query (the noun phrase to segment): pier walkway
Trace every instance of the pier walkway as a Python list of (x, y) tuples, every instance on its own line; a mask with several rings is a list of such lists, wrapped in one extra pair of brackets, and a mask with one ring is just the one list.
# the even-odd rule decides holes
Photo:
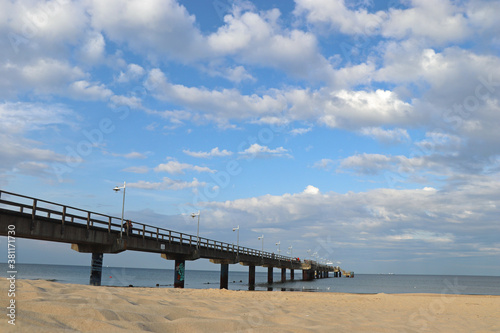
[(186, 261), (204, 258), (221, 265), (220, 288), (228, 289), (228, 274), (229, 264), (239, 263), (249, 267), (249, 287), (255, 286), (255, 266), (268, 267), (268, 283), (273, 283), (273, 268), (281, 269), (281, 282), (286, 282), (286, 270), (290, 269), (290, 279), (294, 280), (294, 270), (302, 270), (302, 280), (327, 277), (329, 272), (337, 272), (338, 268), (308, 260), (300, 261), (294, 258), (258, 250), (187, 234), (133, 221), (133, 229), (128, 231), (122, 226), (120, 218), (0, 190), (0, 236), (8, 236), (11, 229), (15, 226), (15, 237), (67, 243), (71, 244), (71, 248), (79, 252), (92, 254), (90, 281), (90, 285), (100, 285), (102, 268), (103, 254), (119, 253), (126, 250), (158, 253), (166, 260), (175, 260), (174, 287), (184, 288), (185, 265)]

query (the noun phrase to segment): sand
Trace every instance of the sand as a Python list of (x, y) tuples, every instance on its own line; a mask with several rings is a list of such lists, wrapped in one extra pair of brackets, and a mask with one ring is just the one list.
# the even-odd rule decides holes
[[(8, 323), (9, 317), (4, 313), (0, 319), (0, 332), (199, 332), (420, 332), (500, 332), (500, 296), (479, 296), (432, 294), (377, 294), (367, 295), (328, 293), (244, 291), (149, 288), (103, 287), (68, 284), (37, 280), (16, 280), (16, 315), (15, 326)], [(5, 310), (11, 299), (8, 295), (9, 283), (3, 278), (0, 282), (1, 305)]]

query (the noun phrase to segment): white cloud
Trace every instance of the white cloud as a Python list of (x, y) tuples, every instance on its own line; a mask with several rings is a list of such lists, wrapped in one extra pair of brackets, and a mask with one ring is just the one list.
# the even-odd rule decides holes
[(45, 177), (51, 170), (49, 163), (54, 162), (64, 162), (66, 157), (49, 148), (43, 141), (37, 141), (28, 138), (34, 133), (38, 133), (37, 138), (41, 134), (48, 130), (54, 131), (57, 128), (71, 123), (67, 118), (73, 116), (72, 112), (61, 106), (57, 105), (47, 105), (17, 102), (0, 104), (0, 140), (2, 143), (0, 146), (0, 158), (2, 161), (0, 168), (0, 172), (3, 173), (14, 171), (41, 177)]
[(383, 23), (382, 34), (387, 37), (392, 37), (400, 39), (407, 38), (425, 38), (438, 45), (464, 40), (470, 33), (467, 20), (464, 15), (464, 8), (457, 7), (454, 3), (448, 0), (436, 0), (432, 1), (424, 0), (412, 0), (412, 7), (407, 9), (394, 9), (390, 11), (389, 18)]
[(279, 147), (274, 149), (254, 143), (248, 148), (243, 151), (239, 152), (240, 155), (247, 158), (264, 157), (268, 156), (287, 157), (292, 157), (290, 156), (292, 155), (288, 154), (288, 150), (282, 147)]
[(276, 114), (282, 111), (286, 106), (284, 98), (280, 96), (273, 96), (269, 95), (259, 96), (255, 94), (251, 95), (243, 95), (235, 89), (211, 90), (204, 88), (188, 87), (168, 82), (163, 72), (157, 68), (150, 71), (148, 79), (146, 83), (147, 88), (155, 93), (156, 98), (163, 100), (179, 103), (192, 111), (203, 112), (208, 119), (213, 119), (225, 123), (230, 119), (243, 119), (268, 114)]
[(123, 157), (129, 159), (143, 159), (147, 158), (147, 154), (142, 153), (133, 151), (125, 154), (111, 153), (112, 156), (117, 157)]
[(335, 164), (335, 161), (328, 159), (324, 158), (326, 159), (322, 159), (319, 161), (314, 163), (313, 168), (323, 169), (328, 171), (332, 169), (334, 164)]
[(85, 77), (85, 73), (77, 66), (72, 66), (64, 60), (59, 60), (51, 58), (41, 58), (26, 63), (0, 60), (0, 96), (10, 97), (32, 91), (38, 94), (44, 95), (49, 94), (61, 94), (65, 92), (69, 84), (74, 81)]
[(105, 49), (106, 43), (104, 37), (101, 33), (95, 32), (91, 32), (88, 36), (86, 41), (81, 48), (81, 56), (84, 62), (95, 64), (101, 63), (104, 59), (106, 55), (106, 51)]
[(134, 81), (139, 79), (145, 75), (146, 71), (140, 66), (136, 64), (128, 64), (126, 72), (120, 72), (120, 73), (117, 79), (117, 82), (121, 83), (125, 83), (130, 81)]
[(411, 104), (400, 99), (396, 93), (388, 90), (364, 91), (336, 90), (328, 88), (321, 88), (315, 91), (311, 91), (307, 89), (273, 90), (270, 94), (256, 95), (243, 95), (235, 89), (209, 90), (205, 88), (189, 87), (168, 82), (163, 72), (158, 69), (153, 69), (149, 74), (146, 87), (153, 92), (158, 99), (183, 105), (190, 110), (203, 113), (206, 119), (213, 120), (219, 124), (226, 124), (231, 120), (240, 120), (259, 119), (258, 123), (280, 124), (295, 120), (313, 120), (329, 127), (334, 127), (351, 129), (361, 127), (387, 125), (419, 125), (426, 119), (427, 114), (416, 114)]
[(133, 183), (128, 183), (127, 186), (134, 188), (146, 189), (147, 190), (183, 190), (189, 188), (195, 188), (207, 186), (205, 182), (201, 182), (194, 178), (191, 182), (171, 179), (165, 176), (161, 182), (151, 182), (141, 181)]
[[(498, 176), (493, 181), (490, 177), (472, 180), (461, 186), (445, 191), (422, 189), (399, 190), (389, 189), (378, 189), (365, 192), (339, 194), (334, 192), (323, 193), (313, 186), (308, 186), (304, 192), (294, 194), (270, 195), (220, 202), (206, 202), (202, 204), (206, 209), (205, 220), (208, 225), (215, 224), (215, 215), (221, 228), (229, 227), (233, 220), (251, 224), (254, 229), (273, 228), (283, 229), (282, 237), (288, 237), (294, 244), (294, 251), (304, 252), (311, 246), (311, 241), (301, 242), (299, 238), (301, 234), (311, 234), (321, 256), (335, 256), (337, 260), (354, 260), (348, 253), (354, 252), (353, 257), (359, 255), (359, 251), (377, 252), (376, 257), (384, 260), (395, 259), (405, 260), (415, 257), (415, 252), (438, 252), (444, 256), (452, 256), (458, 252), (470, 251), (481, 257), (480, 247), (497, 247), (487, 235), (496, 232), (498, 228), (497, 218), (499, 211), (498, 205), (484, 205), (483, 201), (489, 197), (488, 201), (500, 199)], [(349, 251), (342, 250), (348, 243)], [(465, 237), (468, 241), (461, 241)]]
[(311, 185), (309, 185), (304, 189), (303, 193), (313, 195), (321, 194), (320, 193), (319, 189)]
[(255, 82), (256, 80), (243, 66), (225, 67), (220, 65), (215, 62), (210, 65), (205, 71), (212, 76), (219, 76), (224, 78), (232, 82), (239, 83), (246, 81), (250, 81)]
[(240, 7), (235, 7), (232, 14), (228, 14), (224, 18), (225, 24), (207, 38), (208, 44), (214, 53), (224, 55), (232, 55), (240, 61), (248, 63), (277, 68), (293, 76), (317, 80), (330, 81), (333, 70), (330, 64), (319, 52), (316, 37), (311, 33), (298, 30), (281, 30), (277, 21), (282, 13), (276, 8), (260, 14), (250, 11), (242, 11)]
[(133, 166), (124, 169), (121, 171), (133, 173), (144, 174), (149, 172), (149, 168), (146, 166)]
[(361, 129), (360, 129), (359, 133), (363, 135), (369, 136), (379, 141), (386, 143), (400, 143), (405, 142), (411, 140), (407, 130), (399, 128), (388, 130), (383, 129), (379, 127), (366, 127)]
[(291, 130), (290, 133), (291, 134), (295, 136), (298, 135), (302, 135), (307, 133), (311, 131), (312, 129), (312, 127), (307, 127), (309, 128), (296, 128)]
[(388, 15), (381, 11), (373, 14), (368, 12), (364, 8), (354, 11), (347, 8), (343, 0), (319, 0), (315, 1), (303, 0), (296, 0), (295, 15), (305, 15), (308, 22), (314, 24), (325, 25), (333, 29), (337, 29), (343, 33), (348, 34), (365, 34), (369, 35), (373, 34), (381, 23)]
[(93, 83), (84, 80), (80, 80), (72, 83), (69, 88), (69, 92), (75, 99), (96, 101), (97, 100), (104, 101), (108, 100), (112, 95), (113, 97), (113, 92), (109, 89), (103, 84)]
[(455, 237), (451, 233), (441, 234), (436, 233), (423, 230), (410, 230), (403, 233), (404, 234), (393, 235), (387, 236), (387, 240), (392, 241), (402, 241), (406, 242), (411, 240), (418, 241), (423, 241), (431, 243), (438, 243), (436, 244), (445, 243), (452, 243)]
[(224, 149), (221, 152), (218, 147), (214, 148), (208, 152), (198, 151), (200, 152), (193, 152), (189, 150), (183, 150), (184, 153), (190, 156), (198, 158), (203, 158), (220, 157), (231, 156), (233, 153)]
[(401, 9), (392, 8), (387, 11), (379, 11), (375, 13), (370, 13), (364, 8), (353, 10), (347, 8), (344, 0), (321, 0), (317, 1), (297, 0), (296, 15), (304, 15), (309, 23), (320, 26), (326, 26), (333, 30), (337, 30), (347, 35), (362, 35), (366, 36), (381, 35), (387, 38), (407, 39), (409, 38), (424, 39), (431, 43), (439, 45), (462, 40), (470, 34), (467, 20), (465, 16), (465, 8), (455, 4), (448, 0), (437, 0), (433, 1), (423, 0), (412, 0), (409, 8)]
[(172, 0), (134, 0), (124, 3), (119, 0), (100, 1), (96, 0), (90, 0), (89, 9), (92, 25), (96, 29), (101, 30), (111, 40), (118, 43), (125, 43), (136, 52), (149, 56), (157, 60), (161, 60), (166, 56), (181, 60), (190, 60), (204, 57), (206, 53), (205, 43), (200, 32), (195, 26), (195, 17), (189, 14), (185, 7)]
[(354, 128), (362, 126), (372, 126), (382, 124), (409, 124), (415, 121), (420, 122), (421, 115), (414, 114), (412, 105), (401, 100), (398, 97), (394, 92), (385, 90), (377, 90), (373, 92), (361, 91), (352, 91), (342, 90), (328, 95), (324, 94), (314, 94), (309, 96), (312, 103), (311, 107), (323, 109), (320, 122), (332, 128)]
[(166, 172), (172, 174), (184, 174), (186, 170), (190, 170), (198, 172), (205, 172), (212, 173), (217, 172), (207, 167), (205, 167), (197, 166), (185, 163), (182, 163), (175, 160), (174, 160), (163, 164), (161, 164), (153, 169), (157, 172)]

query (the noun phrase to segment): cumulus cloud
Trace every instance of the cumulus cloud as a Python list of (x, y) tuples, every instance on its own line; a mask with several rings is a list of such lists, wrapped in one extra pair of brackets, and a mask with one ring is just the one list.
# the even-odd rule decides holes
[(131, 81), (133, 81), (139, 79), (145, 75), (146, 71), (140, 66), (136, 64), (129, 64), (126, 71), (125, 72), (121, 71), (117, 79), (117, 82), (121, 83), (125, 83)]
[(113, 94), (113, 92), (107, 88), (104, 84), (95, 83), (91, 83), (85, 80), (81, 80), (72, 83), (69, 88), (70, 94), (76, 99), (88, 100), (97, 101), (95, 100), (105, 101), (109, 99)]
[[(343, 194), (332, 192), (320, 192), (315, 186), (308, 186), (303, 192), (294, 194), (271, 195), (221, 202), (206, 202), (202, 204), (211, 210), (205, 215), (205, 221), (210, 225), (220, 227), (230, 227), (231, 221), (236, 219), (242, 223), (251, 223), (255, 229), (270, 228), (283, 229), (281, 237), (292, 235), (294, 249), (304, 253), (311, 246), (316, 247), (321, 256), (328, 256), (340, 261), (352, 260), (362, 252), (372, 253), (371, 259), (403, 261), (420, 258), (419, 253), (427, 253), (426, 260), (439, 253), (439, 256), (452, 257), (458, 252), (465, 252), (477, 256), (483, 256), (478, 247), (496, 247), (496, 241), (486, 235), (499, 231), (496, 219), (498, 212), (497, 205), (484, 204), (483, 200), (490, 201), (500, 197), (498, 189), (498, 179), (482, 178), (472, 179), (465, 184), (450, 190), (437, 190), (428, 188), (403, 190), (389, 189), (378, 189), (365, 192), (350, 192)], [(212, 216), (217, 216), (218, 221), (226, 221), (224, 226), (215, 222)], [(341, 250), (348, 245), (348, 251)], [(305, 235), (302, 239), (298, 238), (300, 234)]]
[(401, 143), (410, 140), (410, 137), (407, 130), (399, 128), (390, 130), (386, 130), (379, 127), (368, 127), (366, 128), (362, 128), (359, 132), (363, 135), (369, 136), (379, 141), (386, 143)]
[(166, 163), (161, 164), (153, 169), (157, 172), (166, 172), (172, 174), (183, 174), (187, 171), (205, 172), (212, 173), (217, 172), (207, 167), (204, 167), (193, 165), (187, 163), (183, 163), (173, 160)]
[(217, 119), (221, 122), (225, 123), (230, 119), (242, 119), (256, 117), (268, 114), (278, 114), (286, 105), (283, 96), (275, 96), (267, 95), (259, 96), (255, 94), (251, 95), (243, 95), (235, 89), (211, 90), (205, 88), (189, 87), (168, 82), (163, 72), (157, 68), (150, 71), (146, 84), (146, 87), (152, 91), (158, 99), (166, 101), (176, 102), (191, 110), (204, 113), (208, 119)]
[(368, 36), (381, 35), (387, 38), (407, 39), (412, 38), (418, 39), (423, 38), (429, 42), (439, 45), (462, 40), (470, 34), (467, 20), (465, 16), (465, 8), (454, 4), (448, 0), (427, 1), (413, 0), (408, 8), (400, 9), (391, 8), (387, 11), (379, 11), (375, 13), (369, 13), (365, 8), (361, 8), (353, 10), (347, 7), (344, 0), (327, 0), (317, 1), (297, 0), (296, 14), (305, 16), (308, 22), (317, 25), (322, 25), (349, 35), (363, 35)]
[(330, 63), (320, 53), (315, 35), (301, 30), (282, 30), (277, 22), (281, 14), (278, 9), (273, 9), (261, 14), (251, 11), (243, 11), (238, 7), (231, 13), (224, 17), (225, 24), (207, 38), (208, 44), (213, 52), (223, 55), (227, 54), (232, 55), (244, 62), (264, 66), (269, 66), (280, 69), (293, 76), (329, 82), (333, 73), (333, 69)]
[(288, 152), (288, 150), (282, 147), (278, 147), (274, 149), (254, 143), (248, 148), (243, 151), (239, 152), (241, 156), (246, 158), (265, 157), (273, 156), (280, 157), (292, 157)]
[(233, 153), (225, 149), (224, 148), (221, 152), (218, 147), (214, 148), (208, 152), (199, 151), (197, 152), (193, 152), (189, 150), (183, 150), (184, 153), (190, 156), (198, 158), (203, 158), (220, 157), (231, 156)]
[(295, 128), (290, 131), (291, 134), (295, 136), (300, 135), (306, 134), (312, 130), (312, 127), (307, 127), (309, 128)]
[(113, 41), (119, 43), (125, 43), (136, 52), (153, 56), (159, 60), (163, 56), (168, 56), (177, 59), (195, 59), (207, 53), (201, 32), (195, 27), (195, 17), (189, 14), (185, 7), (172, 0), (165, 1), (155, 0), (140, 1), (136, 0), (125, 3), (117, 0), (105, 1), (89, 1), (89, 10), (92, 27), (102, 31)]

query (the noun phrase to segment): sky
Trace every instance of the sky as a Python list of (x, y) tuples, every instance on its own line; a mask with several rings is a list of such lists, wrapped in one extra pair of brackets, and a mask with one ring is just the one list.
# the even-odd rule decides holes
[[(125, 218), (195, 235), (198, 222), (189, 215), (200, 210), (200, 236), (236, 244), (235, 227), (240, 226), (240, 245), (301, 258), (317, 257), (360, 273), (500, 275), (500, 37), (500, 1), (476, 0), (357, 0), (234, 1), (226, 0), (114, 0), (50, 1), (0, 1), (0, 189), (119, 217), (122, 209), (122, 194), (111, 191), (126, 182)], [(90, 255), (71, 251), (70, 245), (29, 240), (17, 240), (18, 262), (90, 265)], [(174, 266), (156, 254), (127, 252), (104, 256), (104, 265), (161, 268)], [(187, 269), (219, 269), (205, 259), (188, 263)], [(233, 264), (230, 270), (246, 268)]]

